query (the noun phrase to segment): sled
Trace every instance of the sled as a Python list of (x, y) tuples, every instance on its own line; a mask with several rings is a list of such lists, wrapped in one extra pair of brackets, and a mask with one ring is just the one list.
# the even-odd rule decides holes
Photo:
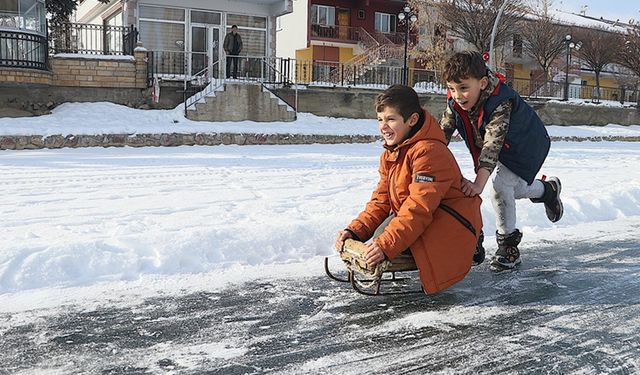
[[(350, 284), (355, 291), (361, 294), (374, 296), (381, 295), (423, 293), (423, 290), (417, 291), (391, 291), (381, 292), (381, 285), (390, 283), (403, 282), (411, 278), (402, 278), (396, 277), (396, 272), (403, 272), (418, 271), (414, 258), (408, 250), (391, 261), (386, 259), (371, 269), (367, 264), (363, 257), (367, 250), (367, 246), (362, 242), (351, 239), (347, 239), (344, 244), (343, 249), (340, 253), (340, 257), (347, 269), (347, 279), (341, 278), (330, 271), (329, 266), (329, 258), (325, 257), (324, 263), (325, 271), (328, 277), (336, 281)], [(384, 277), (384, 274), (390, 274), (390, 277)]]

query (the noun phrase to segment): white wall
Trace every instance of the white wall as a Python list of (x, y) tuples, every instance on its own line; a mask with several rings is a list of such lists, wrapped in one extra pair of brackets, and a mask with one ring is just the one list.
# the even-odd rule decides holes
[(276, 25), (276, 57), (295, 58), (295, 51), (299, 49), (303, 49), (307, 47), (307, 36), (308, 4), (308, 0), (293, 0), (293, 13), (278, 17)]
[(215, 11), (242, 14), (248, 14), (264, 16), (273, 16), (278, 15), (286, 11), (287, 0), (279, 0), (270, 4), (252, 1), (224, 0), (209, 1), (193, 0), (184, 0), (180, 1), (172, 0), (139, 0), (137, 4), (141, 5), (145, 4), (184, 8), (198, 9)]
[(72, 18), (75, 22), (93, 24), (102, 24), (103, 19), (102, 16), (111, 14), (113, 10), (120, 7), (121, 5), (119, 0), (112, 0), (107, 4), (103, 4), (95, 0), (86, 0), (80, 4), (79, 4)]

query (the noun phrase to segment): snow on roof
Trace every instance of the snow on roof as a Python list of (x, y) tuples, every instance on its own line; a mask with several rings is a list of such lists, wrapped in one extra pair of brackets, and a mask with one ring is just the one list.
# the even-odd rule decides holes
[(564, 24), (588, 28), (602, 28), (609, 31), (616, 32), (625, 32), (631, 25), (619, 20), (611, 20), (601, 17), (591, 16), (569, 12), (558, 9), (553, 15), (554, 19)]

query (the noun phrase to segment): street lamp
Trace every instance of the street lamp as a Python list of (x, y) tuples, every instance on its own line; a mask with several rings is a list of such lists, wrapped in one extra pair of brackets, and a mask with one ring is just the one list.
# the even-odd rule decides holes
[(405, 4), (402, 10), (398, 15), (398, 19), (401, 21), (405, 21), (405, 27), (404, 50), (404, 63), (402, 79), (402, 83), (407, 86), (408, 80), (407, 60), (408, 54), (408, 39), (409, 35), (410, 23), (413, 23), (417, 21), (417, 14), (410, 8), (409, 4)]
[(569, 67), (571, 56), (571, 49), (575, 49), (577, 52), (581, 48), (582, 44), (580, 41), (575, 44), (572, 40), (572, 36), (568, 33), (565, 37), (566, 51), (566, 61), (565, 84), (565, 88), (563, 98), (564, 101), (568, 101), (569, 95), (569, 83), (568, 79), (569, 71)]

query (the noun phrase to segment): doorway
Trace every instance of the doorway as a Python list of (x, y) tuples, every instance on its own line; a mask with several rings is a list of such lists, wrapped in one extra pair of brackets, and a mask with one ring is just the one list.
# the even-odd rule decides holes
[(211, 25), (201, 24), (192, 24), (191, 31), (191, 45), (190, 74), (192, 77), (197, 76), (204, 76), (210, 78), (220, 78), (220, 29)]
[(350, 38), (349, 26), (350, 26), (350, 9), (338, 9), (338, 31), (339, 29), (338, 35), (339, 39), (344, 40), (349, 40)]

